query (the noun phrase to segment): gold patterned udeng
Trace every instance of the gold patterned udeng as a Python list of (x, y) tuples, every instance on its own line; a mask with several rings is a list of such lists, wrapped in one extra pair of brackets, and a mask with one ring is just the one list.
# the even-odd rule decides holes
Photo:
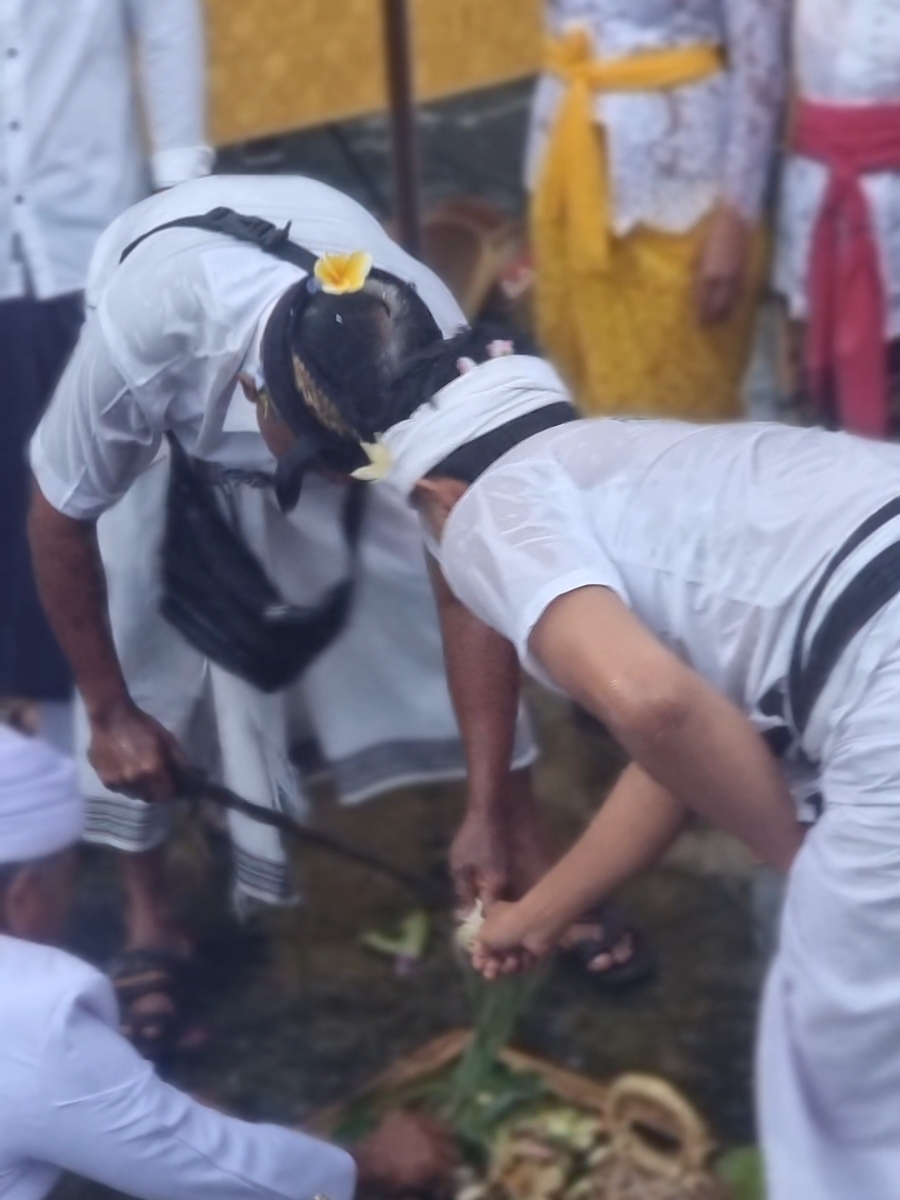
[[(338, 120), (384, 109), (386, 96), (381, 0), (207, 0), (213, 138), (220, 145)], [(428, 100), (535, 74), (541, 60), (542, 0), (410, 0), (417, 97)]]

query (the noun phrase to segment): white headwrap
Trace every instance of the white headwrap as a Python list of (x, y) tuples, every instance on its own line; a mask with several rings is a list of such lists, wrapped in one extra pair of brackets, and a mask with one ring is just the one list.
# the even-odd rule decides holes
[(418, 481), (450, 454), (469, 442), (526, 414), (559, 402), (571, 402), (571, 396), (555, 369), (546, 361), (535, 356), (505, 355), (473, 366), (438, 392), (431, 401), (424, 404), (409, 418), (390, 428), (380, 439), (390, 455), (390, 464), (383, 478), (407, 497)]
[(0, 864), (33, 860), (54, 854), (78, 842), (83, 834), (85, 814), (84, 802), (77, 789), (74, 763), (37, 738), (27, 737), (0, 725)]

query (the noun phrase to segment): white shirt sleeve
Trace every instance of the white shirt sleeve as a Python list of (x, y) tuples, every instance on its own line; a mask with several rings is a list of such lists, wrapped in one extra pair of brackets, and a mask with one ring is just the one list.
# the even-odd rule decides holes
[(162, 1081), (126, 1040), (82, 1004), (75, 1004), (49, 1036), (40, 1068), (40, 1093), (23, 1148), (34, 1160), (47, 1162), (143, 1200), (311, 1200), (319, 1194), (333, 1200), (352, 1200), (356, 1168), (350, 1156), (339, 1148), (278, 1126), (248, 1124), (205, 1107)]
[(206, 87), (203, 24), (199, 0), (127, 0), (136, 39), (145, 111), (153, 150), (151, 161), (154, 184), (158, 190), (209, 174), (215, 153), (206, 143)]
[(552, 461), (523, 459), (493, 469), (475, 483), (455, 508), (444, 530), (439, 556), (445, 579), (458, 598), (477, 616), (514, 643), (524, 668), (543, 681), (550, 683), (529, 654), (528, 643), (533, 629), (553, 600), (585, 586), (602, 586), (611, 589), (628, 605), (625, 583), (589, 522), (585, 509), (586, 497)]
[(46, 500), (60, 512), (77, 520), (94, 520), (123, 496), (132, 482), (154, 460), (162, 441), (162, 425), (151, 425), (113, 360), (96, 314), (90, 315), (50, 405), (33, 438), (30, 451), (31, 469)]

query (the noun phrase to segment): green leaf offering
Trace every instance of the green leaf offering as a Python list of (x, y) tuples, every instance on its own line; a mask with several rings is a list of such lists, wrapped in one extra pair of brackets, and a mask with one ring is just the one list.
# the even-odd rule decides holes
[(426, 910), (416, 910), (403, 920), (396, 933), (385, 933), (381, 931), (370, 931), (363, 934), (360, 939), (363, 945), (374, 952), (390, 957), (415, 962), (422, 958), (426, 950), (430, 934), (430, 920)]
[(448, 1082), (446, 1102), (442, 1107), (460, 1136), (474, 1148), (486, 1151), (499, 1124), (518, 1108), (534, 1103), (544, 1095), (543, 1085), (533, 1075), (509, 1070), (500, 1060), (500, 1054), (512, 1038), (519, 1020), (531, 1002), (544, 976), (538, 972), (488, 982), (472, 970), (466, 970), (466, 978), (473, 1009), (474, 1037)]

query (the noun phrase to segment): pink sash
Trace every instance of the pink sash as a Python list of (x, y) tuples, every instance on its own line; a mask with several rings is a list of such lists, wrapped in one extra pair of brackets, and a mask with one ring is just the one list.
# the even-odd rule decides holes
[(831, 170), (824, 203), (814, 231), (808, 282), (810, 321), (807, 345), (807, 362), (814, 394), (821, 400), (829, 378), (835, 383), (839, 418), (844, 429), (861, 434), (885, 437), (889, 428), (888, 378), (885, 336), (885, 295), (877, 243), (867, 199), (859, 177), (865, 172), (900, 171), (900, 104), (850, 107), (806, 102), (799, 105), (794, 141), (795, 152), (823, 163)]

